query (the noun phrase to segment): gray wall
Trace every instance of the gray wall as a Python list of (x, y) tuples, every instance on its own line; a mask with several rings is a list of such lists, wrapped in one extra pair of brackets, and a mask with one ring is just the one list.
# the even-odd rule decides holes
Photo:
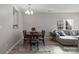
[(79, 24), (78, 26), (79, 22), (79, 13), (40, 13), (38, 14), (38, 13), (30, 16), (26, 16), (28, 15), (22, 14), (24, 15), (23, 19), (24, 17), (23, 21), (24, 29), (28, 29), (26, 30), (30, 31), (31, 27), (34, 26), (38, 29), (36, 30), (40, 30), (39, 31), (43, 29), (45, 29), (47, 31), (47, 35), (51, 30), (53, 30), (57, 28), (57, 20), (62, 20), (69, 19), (73, 19), (74, 21), (74, 25), (73, 29), (79, 29)]
[[(0, 5), (0, 53), (5, 53), (8, 49), (12, 47), (12, 45), (13, 45), (20, 39), (22, 34), (21, 33), (22, 28), (22, 24), (20, 24), (21, 22), (21, 18), (19, 18), (19, 25), (20, 23), (19, 28), (13, 29), (13, 20), (14, 22), (13, 15), (13, 7), (10, 5)], [(22, 16), (21, 15), (20, 12), (18, 15)]]

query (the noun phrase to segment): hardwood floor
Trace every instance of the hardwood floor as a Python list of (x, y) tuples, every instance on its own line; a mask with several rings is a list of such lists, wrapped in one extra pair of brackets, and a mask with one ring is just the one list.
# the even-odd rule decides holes
[(79, 54), (79, 48), (74, 46), (63, 46), (57, 42), (55, 41), (53, 41), (48, 38), (46, 38), (45, 41), (46, 45), (44, 47), (43, 44), (40, 44), (39, 49), (38, 51), (35, 45), (32, 49), (33, 49), (31, 52), (29, 45), (27, 44), (23, 46), (23, 41), (22, 41), (17, 45), (13, 48), (15, 49), (11, 49), (13, 50), (8, 54)]

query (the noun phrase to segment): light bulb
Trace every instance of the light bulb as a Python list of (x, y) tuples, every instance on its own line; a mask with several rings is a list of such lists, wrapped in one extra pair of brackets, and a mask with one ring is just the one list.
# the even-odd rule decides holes
[(25, 11), (25, 14), (29, 15), (33, 15), (34, 11), (33, 13), (33, 10), (29, 10)]
[(33, 15), (33, 10), (30, 11), (31, 15)]
[(24, 12), (26, 13), (24, 14), (26, 14), (30, 15), (30, 11), (28, 10)]

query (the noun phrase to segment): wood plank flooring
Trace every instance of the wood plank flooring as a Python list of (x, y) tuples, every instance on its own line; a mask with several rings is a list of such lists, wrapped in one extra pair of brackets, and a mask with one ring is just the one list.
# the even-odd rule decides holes
[(39, 47), (39, 50), (37, 50), (36, 46), (33, 46), (32, 51), (30, 49), (29, 44), (27, 44), (23, 45), (23, 41), (22, 41), (12, 49), (12, 51), (8, 54), (79, 54), (79, 48), (74, 46), (63, 46), (57, 42), (52, 40), (48, 37), (48, 38), (45, 39), (45, 43), (46, 43), (44, 47), (42, 43), (41, 43)]

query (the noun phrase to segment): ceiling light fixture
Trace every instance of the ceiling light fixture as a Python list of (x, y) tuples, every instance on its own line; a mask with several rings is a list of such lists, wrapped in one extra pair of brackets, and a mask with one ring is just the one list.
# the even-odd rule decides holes
[(26, 15), (33, 15), (34, 11), (31, 9), (31, 5), (29, 4), (28, 3), (28, 7), (26, 11), (25, 12)]

